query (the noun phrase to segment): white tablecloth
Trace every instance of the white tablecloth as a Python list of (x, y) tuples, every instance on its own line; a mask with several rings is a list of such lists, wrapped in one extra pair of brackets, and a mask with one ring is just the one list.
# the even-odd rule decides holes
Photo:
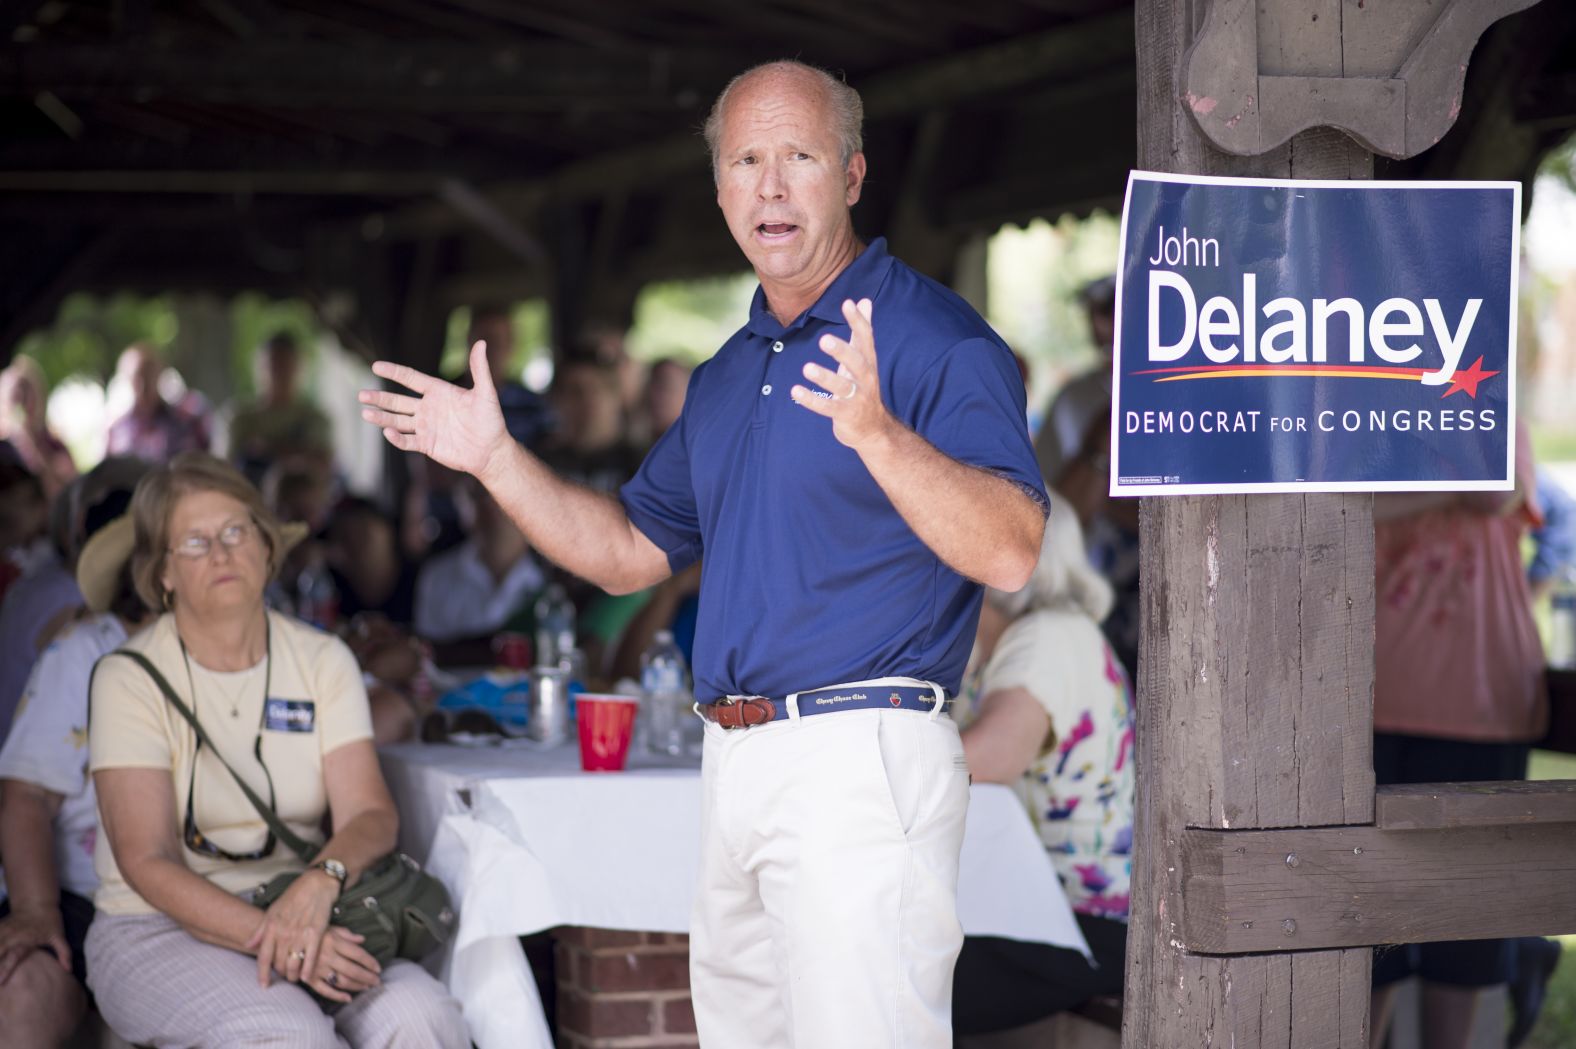
[[(637, 758), (625, 773), (584, 774), (573, 744), (545, 750), (525, 745), (479, 748), (409, 743), (382, 750), (382, 767), (401, 814), (401, 849), (425, 863), (449, 888), (459, 909), (459, 926), (441, 975), (461, 1003), (478, 1049), (552, 1049), (539, 999), (517, 937), (564, 924), (636, 931), (686, 933), (699, 852), (700, 777), (696, 766), (664, 767)], [(959, 917), (966, 933), (1013, 938), (1087, 950), (1051, 864), (1016, 795), (1003, 785), (975, 785), (971, 790), (959, 880)]]

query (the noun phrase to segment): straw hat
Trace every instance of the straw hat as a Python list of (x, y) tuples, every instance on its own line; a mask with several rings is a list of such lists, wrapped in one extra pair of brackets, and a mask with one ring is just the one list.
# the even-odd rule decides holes
[[(135, 532), (132, 516), (128, 513), (117, 517), (94, 532), (84, 545), (78, 559), (76, 575), (80, 591), (89, 610), (97, 614), (107, 612), (114, 601), (122, 570), (133, 551)], [(281, 526), (282, 549), (278, 553), (278, 560), (308, 535), (309, 529), (303, 522), (290, 522)]]

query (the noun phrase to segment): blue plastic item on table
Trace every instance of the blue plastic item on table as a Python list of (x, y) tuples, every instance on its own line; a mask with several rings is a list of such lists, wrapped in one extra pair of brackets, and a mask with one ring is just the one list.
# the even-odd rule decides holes
[(436, 703), (439, 709), (453, 711), (475, 709), (483, 711), (491, 716), (504, 728), (512, 733), (523, 732), (526, 724), (530, 689), (526, 676), (518, 672), (490, 672), (441, 696)]

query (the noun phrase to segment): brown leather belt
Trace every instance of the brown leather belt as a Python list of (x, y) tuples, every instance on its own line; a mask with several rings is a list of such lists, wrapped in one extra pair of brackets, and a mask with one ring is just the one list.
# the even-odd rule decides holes
[(764, 697), (748, 697), (744, 698), (724, 698), (708, 704), (699, 704), (697, 708), (702, 718), (726, 729), (740, 729), (768, 723), (777, 719), (777, 706), (774, 700)]

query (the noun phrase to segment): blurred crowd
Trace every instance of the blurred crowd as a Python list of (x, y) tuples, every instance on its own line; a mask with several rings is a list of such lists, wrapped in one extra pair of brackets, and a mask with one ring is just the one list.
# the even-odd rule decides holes
[[(154, 346), (138, 342), (122, 351), (114, 379), (130, 396), (103, 436), (107, 456), (83, 474), (47, 421), (44, 372), (24, 356), (0, 370), (0, 858), (6, 873), (0, 908), (0, 1044), (60, 1046), (94, 1002), (103, 1019), (136, 1043), (200, 1037), (247, 1045), (257, 1025), (293, 1044), (453, 1045), (462, 1031), (456, 1004), (432, 978), (405, 960), (372, 959), (353, 942), (325, 935), (314, 958), (263, 949), (276, 971), (303, 989), (250, 1000), (248, 969), (255, 912), (232, 895), (296, 862), (269, 837), (261, 851), (225, 851), (257, 829), (257, 815), (206, 766), (201, 806), (187, 784), (185, 844), (162, 842), (169, 829), (142, 767), (156, 750), (184, 784), (198, 762), (148, 679), (124, 660), (95, 665), (117, 648), (143, 652), (173, 681), (192, 674), (198, 704), (221, 699), (238, 720), (203, 718), (232, 758), (251, 749), (250, 726), (277, 715), (266, 678), (259, 694), (235, 686), (263, 667), (279, 688), (315, 697), (323, 755), (257, 736), (255, 755), (272, 802), (331, 856), (368, 859), (393, 847), (391, 813), (371, 746), (499, 725), (439, 709), (442, 690), (500, 662), (518, 668), (572, 657), (575, 677), (590, 688), (639, 671), (642, 654), (672, 623), (680, 588), (614, 598), (546, 564), (479, 484), (411, 457), (396, 494), (372, 498), (349, 491), (326, 414), (307, 387), (301, 346), (282, 333), (257, 348), (254, 396), (215, 406), (194, 391), (170, 399), (169, 369)], [(469, 336), (486, 342), (510, 433), (569, 478), (614, 493), (680, 414), (690, 369), (670, 359), (639, 367), (606, 337), (575, 348), (542, 395), (517, 382), (510, 319), (503, 311), (478, 311)], [(283, 929), (334, 882), (301, 878), (266, 914)], [(266, 636), (243, 643), (245, 624), (267, 621)], [(170, 984), (188, 990), (177, 1003), (162, 991)], [(325, 1014), (316, 1001), (351, 1003)]]
[[(293, 548), (268, 592), (269, 605), (347, 638), (360, 659), (371, 690), (380, 743), (414, 737), (435, 692), (426, 676), (436, 666), (489, 666), (499, 634), (535, 636), (535, 608), (550, 586), (562, 587), (575, 605), (578, 643), (590, 685), (639, 672), (639, 655), (669, 622), (638, 615), (654, 596), (669, 603), (672, 590), (615, 598), (561, 573), (535, 555), (519, 531), (477, 483), (413, 456), (406, 461), (403, 492), (385, 501), (348, 492), (336, 461), (329, 418), (303, 386), (304, 354), (290, 334), (279, 334), (257, 349), (254, 397), (214, 407), (195, 391), (172, 403), (160, 391), (168, 367), (154, 346), (136, 342), (121, 353), (114, 378), (130, 393), (130, 408), (107, 426), (105, 461), (80, 477), (65, 446), (46, 424), (46, 383), (37, 363), (19, 356), (0, 375), (0, 645), (6, 656), (0, 675), (0, 726), (7, 726), (35, 658), (83, 606), (72, 574), (85, 534), (83, 515), (101, 491), (188, 451), (207, 451), (232, 463), (253, 483), (279, 520), (305, 524), (308, 537)], [(647, 449), (678, 419), (691, 369), (674, 358), (636, 365), (615, 338), (585, 340), (560, 362), (545, 394), (527, 389), (510, 369), (516, 350), (508, 312), (482, 309), (472, 319), (468, 341), (485, 340), (510, 434), (566, 476), (610, 494), (633, 476)], [(628, 634), (632, 622), (644, 637)]]
[[(303, 351), (289, 335), (276, 335), (258, 348), (255, 396), (215, 407), (194, 391), (173, 402), (160, 391), (168, 367), (151, 344), (127, 346), (116, 367), (131, 406), (107, 427), (105, 460), (82, 475), (45, 419), (46, 382), (37, 364), (19, 356), (0, 375), (0, 745), (42, 653), (80, 621), (108, 613), (83, 594), (81, 557), (94, 533), (124, 512), (141, 476), (190, 452), (210, 452), (243, 474), (272, 518), (296, 527), (263, 596), (270, 608), (342, 638), (359, 664), (377, 743), (442, 738), (452, 722), (436, 704), (446, 668), (526, 666), (573, 651), (576, 676), (593, 691), (636, 677), (654, 640), (692, 654), (700, 564), (643, 593), (613, 597), (545, 562), (479, 484), (416, 455), (403, 457), (383, 498), (349, 493), (336, 458), (330, 421), (303, 382)], [(970, 938), (958, 966), (955, 1009), (959, 1034), (987, 1034), (1122, 989), (1133, 824), (1139, 576), (1138, 501), (1109, 498), (1114, 281), (1107, 277), (1081, 292), (1097, 364), (1069, 380), (1041, 411), (1035, 449), (1055, 502), (1039, 569), (1023, 592), (989, 595), (957, 712), (974, 778), (1016, 786), (1060, 874), (1099, 966), (1057, 948)], [(1521, 434), (1521, 488), (1508, 495), (1377, 499), (1376, 765), (1382, 781), (1520, 777), (1547, 712), (1531, 604), (1576, 562), (1576, 510), (1569, 495), (1534, 467)], [(637, 365), (610, 335), (582, 341), (557, 362), (550, 388), (539, 394), (518, 381), (511, 318), (504, 310), (477, 310), (466, 342), (484, 340), (509, 434), (568, 479), (614, 494), (681, 416), (690, 368), (673, 358)], [(1464, 1031), (1476, 989), (1552, 968), (1544, 941), (1493, 942), (1390, 954), (1381, 966), (1376, 1029), (1385, 1023), (1388, 983), (1406, 974), (1441, 983), (1428, 1001), (1444, 1030)], [(1475, 645), (1450, 643), (1453, 659), (1495, 672), (1484, 695), (1468, 674), (1444, 670), (1428, 691), (1400, 685), (1440, 664), (1437, 625), (1448, 620)], [(123, 587), (116, 639), (157, 614)], [(572, 605), (571, 638), (562, 638), (565, 599)], [(1406, 630), (1423, 616), (1427, 637)], [(0, 986), (7, 960), (0, 935)]]

